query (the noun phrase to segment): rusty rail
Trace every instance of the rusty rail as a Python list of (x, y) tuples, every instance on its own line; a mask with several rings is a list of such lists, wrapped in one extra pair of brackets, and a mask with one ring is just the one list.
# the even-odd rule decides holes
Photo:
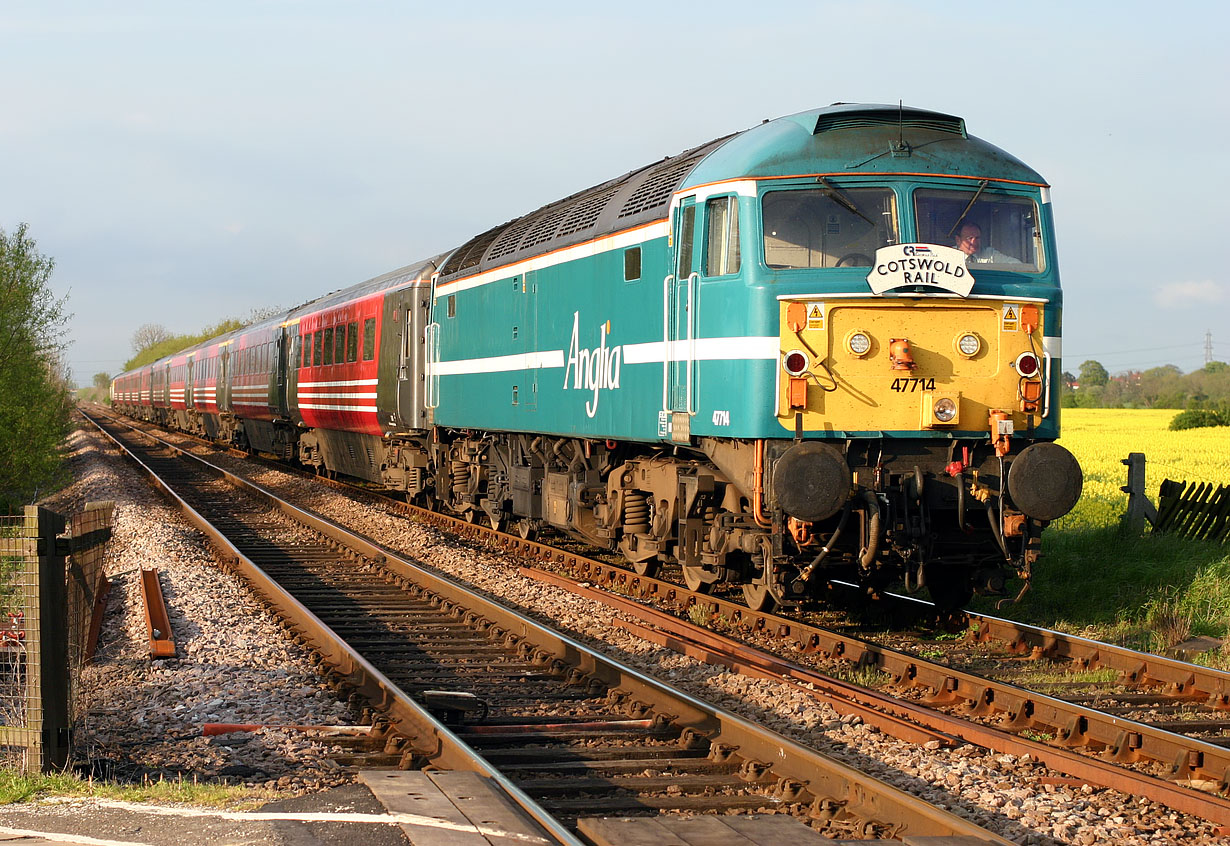
[(902, 726), (911, 726), (918, 738), (910, 742), (949, 741), (954, 737), (1002, 754), (1029, 755), (1051, 768), (1086, 783), (1147, 797), (1172, 808), (1223, 824), (1230, 824), (1230, 802), (1065, 749), (1058, 748), (985, 725), (840, 681), (812, 670), (629, 599), (577, 584), (561, 576), (530, 568), (522, 568), (524, 575), (568, 590), (650, 622), (657, 630), (633, 623), (620, 623), (635, 634), (701, 661), (727, 666), (733, 671), (753, 677), (798, 683), (802, 690), (823, 699), (841, 713), (858, 713), (865, 721), (898, 738), (911, 740)]
[(145, 610), (147, 633), (149, 641), (151, 658), (169, 658), (177, 656), (176, 647), (171, 634), (171, 628), (164, 598), (158, 576), (157, 568), (141, 569), (141, 591)]

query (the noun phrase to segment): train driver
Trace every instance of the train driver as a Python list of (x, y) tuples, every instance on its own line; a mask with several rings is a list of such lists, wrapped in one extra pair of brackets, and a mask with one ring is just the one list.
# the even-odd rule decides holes
[(993, 247), (983, 247), (981, 226), (971, 221), (966, 221), (961, 223), (955, 235), (955, 246), (967, 255), (966, 265), (981, 264), (1021, 264), (1020, 260)]

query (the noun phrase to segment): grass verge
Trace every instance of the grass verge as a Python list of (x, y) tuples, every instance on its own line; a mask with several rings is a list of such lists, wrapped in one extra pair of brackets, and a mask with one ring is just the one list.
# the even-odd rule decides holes
[(148, 780), (139, 784), (123, 784), (81, 778), (73, 774), (59, 773), (46, 774), (21, 772), (13, 768), (0, 768), (0, 805), (35, 801), (49, 796), (106, 798), (134, 802), (174, 803), (233, 809), (255, 808), (274, 798), (276, 794), (265, 789), (179, 779), (173, 780)]

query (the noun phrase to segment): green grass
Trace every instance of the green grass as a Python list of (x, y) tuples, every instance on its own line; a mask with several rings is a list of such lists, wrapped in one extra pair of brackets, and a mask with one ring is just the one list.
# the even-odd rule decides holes
[(0, 768), (0, 804), (10, 804), (34, 801), (47, 796), (104, 798), (136, 802), (183, 803), (188, 804), (230, 808), (256, 807), (274, 797), (274, 793), (267, 790), (212, 783), (197, 783), (185, 780), (147, 781), (141, 784), (121, 785), (116, 783), (82, 779), (71, 774), (26, 774), (11, 768)]
[(1230, 546), (1155, 534), (1132, 535), (1121, 530), (1118, 517), (1126, 510), (1127, 496), (1118, 489), (1126, 483), (1126, 467), (1119, 462), (1131, 452), (1146, 453), (1149, 480), (1146, 490), (1155, 505), (1161, 478), (1230, 483), (1230, 429), (1170, 433), (1165, 429), (1174, 412), (1086, 409), (1064, 409), (1062, 444), (1070, 448), (1082, 465), (1086, 480), (1082, 497), (1073, 512), (1051, 525), (1043, 535), (1043, 556), (1034, 569), (1033, 588), (1018, 605), (995, 611), (992, 603), (981, 601), (977, 610), (1156, 651), (1173, 646), (1185, 634), (1223, 638), (1230, 634)]

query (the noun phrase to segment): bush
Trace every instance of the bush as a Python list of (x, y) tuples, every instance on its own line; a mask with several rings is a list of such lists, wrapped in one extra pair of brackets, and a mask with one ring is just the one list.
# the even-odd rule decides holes
[(1215, 409), (1191, 409), (1179, 413), (1172, 420), (1168, 427), (1172, 431), (1219, 426), (1230, 426), (1230, 416)]

